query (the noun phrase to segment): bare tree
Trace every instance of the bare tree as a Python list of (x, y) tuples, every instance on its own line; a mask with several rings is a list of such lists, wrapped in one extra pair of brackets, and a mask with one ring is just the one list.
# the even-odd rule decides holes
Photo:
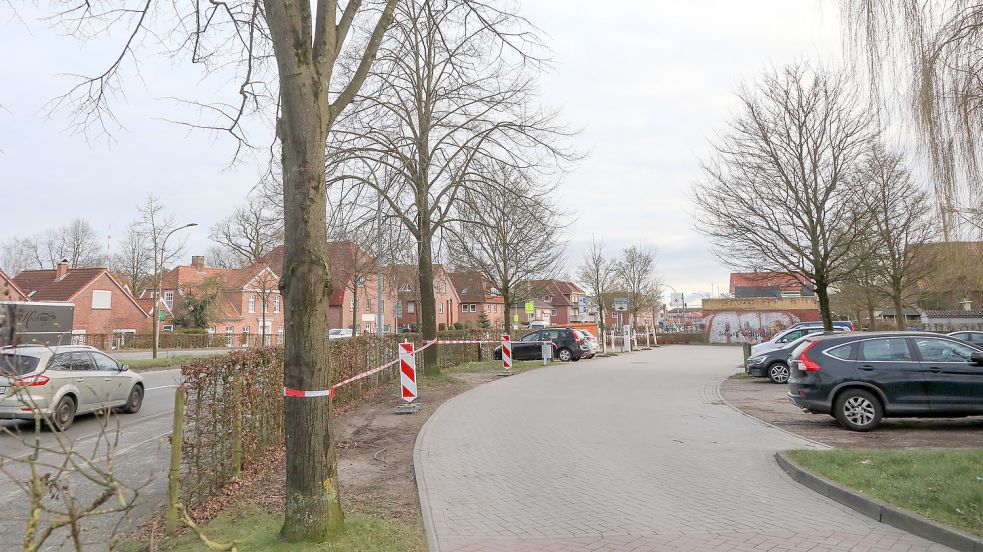
[(154, 262), (153, 248), (146, 235), (141, 232), (139, 222), (129, 225), (125, 236), (118, 245), (118, 249), (114, 257), (113, 266), (114, 271), (122, 275), (128, 284), (134, 296), (139, 296), (151, 281), (153, 276)]
[(25, 238), (14, 237), (6, 242), (3, 247), (3, 265), (12, 272), (28, 269), (51, 269), (64, 259), (73, 268), (82, 268), (98, 266), (107, 260), (97, 234), (90, 224), (84, 218), (76, 218), (64, 226), (53, 228)]
[(30, 238), (22, 238), (13, 236), (0, 245), (0, 268), (12, 276), (24, 270), (44, 268), (37, 261), (36, 250)]
[(905, 299), (913, 293), (915, 284), (931, 273), (933, 267), (916, 254), (916, 248), (911, 245), (927, 242), (935, 235), (935, 229), (930, 218), (931, 206), (928, 194), (913, 181), (901, 155), (887, 151), (881, 144), (875, 143), (860, 169), (858, 180), (864, 188), (864, 200), (872, 223), (874, 254), (869, 256), (869, 260), (880, 284), (880, 289), (892, 302), (896, 312), (897, 329), (902, 330), (906, 328), (906, 321), (903, 313)]
[(228, 249), (217, 245), (213, 245), (208, 248), (205, 255), (208, 266), (229, 269), (233, 269), (242, 268), (241, 259)]
[(597, 310), (599, 330), (602, 334), (602, 344), (604, 343), (603, 336), (605, 329), (605, 314), (607, 310), (605, 299), (613, 290), (615, 282), (615, 269), (613, 261), (605, 257), (603, 242), (592, 237), (591, 248), (585, 255), (577, 271), (577, 277), (592, 297)]
[(638, 315), (643, 309), (651, 307), (651, 303), (658, 290), (657, 278), (655, 271), (655, 255), (651, 250), (637, 245), (633, 245), (623, 249), (621, 258), (614, 263), (614, 272), (617, 284), (628, 300), (628, 312), (633, 322), (637, 321)]
[(237, 208), (232, 214), (213, 226), (210, 232), (209, 237), (227, 251), (229, 256), (237, 260), (236, 265), (245, 266), (257, 262), (283, 241), (283, 217), (277, 213), (276, 208), (264, 194), (255, 194), (246, 199), (245, 204)]
[(553, 278), (559, 271), (563, 256), (561, 212), (551, 199), (555, 187), (542, 185), (530, 179), (534, 176), (504, 165), (498, 165), (489, 169), (494, 172), (488, 178), (495, 181), (494, 185), (482, 187), (470, 187), (462, 191), (456, 206), (456, 222), (447, 226), (450, 235), (448, 251), (451, 261), (458, 267), (477, 271), (498, 291), (504, 300), (507, 328), (512, 305), (526, 298), (530, 288), (527, 284), (532, 281)]
[(983, 228), (983, 212), (980, 208), (983, 193), (981, 164), (983, 116), (983, 6), (974, 0), (945, 0), (926, 2), (911, 0), (841, 0), (843, 21), (856, 57), (863, 61), (874, 94), (882, 98), (884, 111), (889, 113), (897, 97), (917, 130), (934, 167), (935, 197), (942, 215), (943, 233), (947, 241), (954, 238), (960, 215), (978, 228)]
[[(435, 237), (452, 221), (463, 192), (482, 179), (482, 169), (499, 162), (521, 170), (549, 170), (566, 154), (557, 143), (563, 131), (555, 125), (555, 114), (535, 107), (534, 62), (520, 47), (538, 40), (515, 13), (504, 11), (478, 12), (470, 2), (411, 0), (398, 4), (395, 28), (380, 49), (376, 72), (370, 78), (355, 108), (344, 121), (345, 131), (338, 134), (339, 146), (331, 157), (333, 181), (360, 181), (379, 192), (393, 213), (397, 214), (418, 243), (417, 256), (423, 337), (433, 340), (437, 331), (434, 287)], [(379, 181), (363, 177), (366, 163), (385, 167), (393, 176)], [(428, 370), (440, 370), (431, 357), (426, 363)], [(423, 353), (429, 357), (437, 353), (433, 347)]]
[(795, 64), (779, 71), (769, 71), (758, 85), (740, 91), (741, 108), (726, 134), (717, 140), (711, 159), (704, 163), (705, 179), (694, 187), (693, 196), (697, 229), (711, 240), (718, 256), (728, 265), (749, 270), (765, 269), (802, 275), (814, 284), (825, 329), (832, 330), (832, 319), (829, 299), (830, 287), (847, 279), (856, 268), (856, 248), (862, 244), (866, 226), (858, 195), (860, 188), (851, 182), (873, 136), (871, 118), (843, 75)]

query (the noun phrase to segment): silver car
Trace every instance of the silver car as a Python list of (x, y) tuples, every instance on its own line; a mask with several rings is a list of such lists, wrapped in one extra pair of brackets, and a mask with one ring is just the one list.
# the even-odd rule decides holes
[(0, 419), (34, 419), (38, 413), (56, 430), (63, 431), (71, 425), (76, 415), (118, 407), (125, 413), (137, 413), (141, 407), (144, 394), (143, 377), (94, 348), (87, 346), (19, 346), (0, 348)]

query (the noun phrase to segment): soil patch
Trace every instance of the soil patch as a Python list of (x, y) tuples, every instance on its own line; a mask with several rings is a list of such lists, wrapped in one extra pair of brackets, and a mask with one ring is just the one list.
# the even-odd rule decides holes
[(836, 448), (849, 449), (959, 448), (983, 448), (983, 417), (949, 418), (885, 418), (882, 426), (871, 432), (863, 433), (848, 431), (840, 427), (832, 416), (805, 413), (796, 407), (786, 398), (787, 386), (772, 384), (765, 378), (732, 378), (723, 382), (720, 387), (721, 395), (729, 404), (754, 417), (795, 434)]

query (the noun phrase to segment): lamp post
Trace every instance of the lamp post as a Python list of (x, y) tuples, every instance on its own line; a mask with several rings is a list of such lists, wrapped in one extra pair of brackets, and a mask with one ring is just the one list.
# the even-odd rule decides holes
[(161, 299), (161, 290), (162, 278), (161, 273), (167, 239), (175, 232), (182, 229), (192, 227), (197, 225), (197, 223), (189, 223), (172, 230), (165, 236), (161, 244), (159, 258), (155, 250), (155, 291), (153, 315), (152, 352), (152, 358), (157, 358), (158, 354), (159, 334), (159, 315), (160, 313), (159, 306)]

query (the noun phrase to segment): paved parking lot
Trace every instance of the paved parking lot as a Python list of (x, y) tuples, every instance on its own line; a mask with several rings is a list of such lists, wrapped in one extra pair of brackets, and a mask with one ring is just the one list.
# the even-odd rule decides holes
[(725, 405), (717, 391), (719, 381), (733, 372), (741, 350), (727, 347), (670, 346), (655, 350), (540, 369), (477, 388), (446, 403), (425, 426), (417, 445), (418, 483), (439, 549), (444, 552), (468, 551), (761, 550), (829, 551), (948, 550), (908, 534), (865, 518), (792, 482), (771, 458), (776, 450), (811, 447), (810, 443), (741, 415)]
[(805, 414), (786, 399), (787, 386), (772, 384), (762, 377), (741, 379), (729, 379), (721, 385), (721, 394), (728, 403), (748, 414), (798, 435), (838, 448), (868, 449), (873, 448), (917, 448), (932, 447), (983, 448), (983, 416), (948, 419), (885, 419), (882, 426), (872, 432), (864, 433), (852, 432), (842, 429), (831, 416)]

